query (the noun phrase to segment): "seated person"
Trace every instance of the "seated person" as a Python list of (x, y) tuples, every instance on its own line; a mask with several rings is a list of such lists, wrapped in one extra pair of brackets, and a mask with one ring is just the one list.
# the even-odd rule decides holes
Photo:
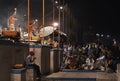
[(69, 68), (71, 69), (75, 69), (76, 67), (76, 60), (73, 56), (70, 62)]
[(89, 56), (86, 60), (87, 69), (89, 70), (93, 70), (94, 68), (94, 60), (92, 56)]
[(34, 54), (35, 53), (31, 51), (30, 53), (29, 51), (29, 54), (26, 58), (26, 65), (28, 66), (32, 66), (34, 68), (36, 75), (37, 78), (40, 78), (41, 75), (39, 67), (36, 63), (35, 65), (35, 60), (36, 58)]

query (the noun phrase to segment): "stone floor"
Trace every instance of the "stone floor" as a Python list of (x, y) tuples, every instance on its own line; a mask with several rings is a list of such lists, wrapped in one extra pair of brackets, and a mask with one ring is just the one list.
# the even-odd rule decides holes
[(114, 73), (99, 72), (59, 72), (55, 73), (48, 75), (43, 78), (42, 79), (42, 80), (49, 81), (54, 81), (52, 80), (57, 81), (77, 81), (75, 80), (80, 81), (119, 81), (118, 78), (118, 74)]

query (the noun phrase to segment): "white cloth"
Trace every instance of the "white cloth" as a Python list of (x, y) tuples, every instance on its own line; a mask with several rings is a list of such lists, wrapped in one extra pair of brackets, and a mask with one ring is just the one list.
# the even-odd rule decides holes
[(106, 57), (104, 55), (98, 58), (96, 59), (98, 60), (102, 60)]
[(29, 65), (34, 64), (34, 62), (35, 56), (28, 55), (26, 59), (26, 64)]
[[(86, 61), (87, 68), (86, 66), (87, 70), (88, 68), (88, 66), (91, 71), (94, 67), (94, 59), (87, 58)], [(91, 62), (91, 60), (92, 60), (92, 61)]]

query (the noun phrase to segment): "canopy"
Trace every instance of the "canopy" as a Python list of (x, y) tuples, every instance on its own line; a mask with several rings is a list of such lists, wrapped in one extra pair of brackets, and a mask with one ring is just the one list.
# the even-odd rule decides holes
[(47, 27), (41, 28), (40, 31), (40, 37), (45, 37), (53, 33), (57, 28), (56, 27), (48, 26)]

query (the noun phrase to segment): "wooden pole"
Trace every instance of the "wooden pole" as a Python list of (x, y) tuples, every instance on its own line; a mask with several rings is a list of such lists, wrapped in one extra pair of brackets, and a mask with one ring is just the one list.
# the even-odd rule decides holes
[(28, 43), (30, 43), (30, 37), (31, 39), (30, 34), (30, 0), (28, 0)]
[(53, 1), (53, 34), (52, 45), (54, 42), (54, 10), (55, 12), (54, 7), (55, 3), (54, 0)]
[(59, 5), (58, 9), (59, 7), (59, 11), (58, 14), (59, 12), (58, 16), (58, 20), (59, 24), (58, 29), (58, 47), (60, 47), (60, 0), (59, 0), (58, 4), (59, 3), (58, 7)]
[(64, 25), (64, 0), (63, 1), (63, 32), (65, 32)]
[(43, 12), (42, 10), (43, 14), (43, 16), (42, 20), (43, 18), (42, 22), (43, 34), (42, 39), (43, 37), (42, 41), (43, 39), (43, 45), (44, 43), (44, 31), (45, 33), (44, 26), (44, 11), (45, 5), (44, 7), (45, 1), (46, 0), (43, 0)]

